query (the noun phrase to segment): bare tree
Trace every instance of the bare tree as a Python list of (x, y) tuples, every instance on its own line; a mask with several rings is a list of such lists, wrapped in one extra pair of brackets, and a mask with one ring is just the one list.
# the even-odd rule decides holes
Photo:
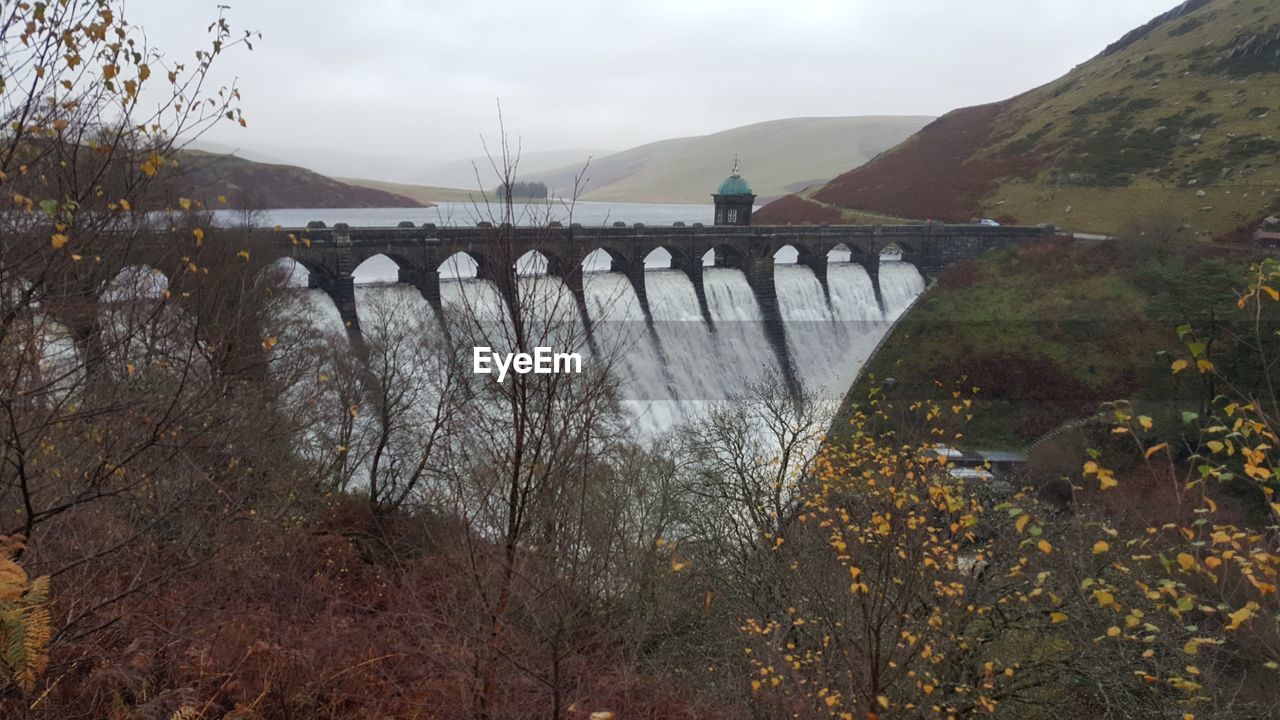
[[(183, 144), (222, 118), (241, 119), (235, 86), (212, 89), (212, 67), (221, 54), (251, 41), (250, 35), (236, 36), (221, 15), (210, 25), (210, 45), (196, 52), (194, 65), (170, 63), (124, 20), (118, 1), (90, 0), (56, 3), (7, 3), (0, 12), (0, 178), (7, 208), (0, 216), (0, 509), (6, 520), (1, 532), (28, 540), (22, 561), (54, 579), (56, 644), (75, 643), (118, 620), (122, 600), (160, 584), (197, 560), (199, 551), (173, 563), (151, 555), (148, 543), (160, 536), (190, 550), (209, 542), (209, 530), (183, 524), (180, 512), (196, 507), (239, 506), (227, 489), (253, 474), (238, 462), (258, 439), (244, 431), (263, 410), (265, 363), (261, 320), (269, 313), (273, 282), (232, 243), (193, 223), (192, 205), (184, 201), (163, 215), (163, 179)], [(133, 577), (112, 577), (103, 566), (127, 556), (138, 561)], [(68, 668), (55, 662), (54, 684)], [(15, 687), (0, 684), (0, 700)]]

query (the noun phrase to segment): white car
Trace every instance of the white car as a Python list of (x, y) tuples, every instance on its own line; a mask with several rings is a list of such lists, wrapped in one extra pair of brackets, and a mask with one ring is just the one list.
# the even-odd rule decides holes
[(979, 221), (979, 225), (990, 226), (1000, 226), (1001, 224), (994, 219), (984, 218)]

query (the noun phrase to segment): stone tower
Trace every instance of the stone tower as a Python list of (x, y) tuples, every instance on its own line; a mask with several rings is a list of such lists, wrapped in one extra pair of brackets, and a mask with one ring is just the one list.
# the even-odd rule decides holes
[(735, 159), (731, 174), (720, 186), (718, 192), (713, 194), (715, 209), (715, 225), (746, 226), (751, 225), (751, 214), (756, 197), (739, 172), (737, 159)]

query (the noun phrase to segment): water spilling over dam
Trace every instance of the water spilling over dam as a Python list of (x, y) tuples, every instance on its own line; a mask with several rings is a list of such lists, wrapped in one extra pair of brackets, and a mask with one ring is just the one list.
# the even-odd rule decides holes
[[(589, 365), (595, 355), (613, 356), (625, 406), (642, 434), (664, 431), (698, 415), (712, 403), (728, 399), (750, 382), (769, 375), (775, 381), (793, 373), (803, 390), (825, 399), (838, 399), (846, 392), (866, 358), (897, 317), (925, 287), (924, 278), (912, 264), (889, 257), (879, 266), (880, 300), (870, 274), (854, 262), (831, 262), (828, 268), (829, 297), (811, 267), (781, 262), (773, 269), (785, 346), (779, 351), (767, 335), (766, 318), (745, 274), (739, 269), (705, 267), (703, 281), (710, 322), (702, 314), (693, 283), (684, 271), (668, 268), (648, 269), (644, 278), (650, 318), (646, 318), (637, 295), (626, 275), (596, 266), (583, 273), (586, 318), (574, 317), (572, 300), (558, 304), (562, 322), (589, 323), (594, 347), (579, 347)], [(391, 278), (371, 272), (356, 287), (356, 303), (366, 334), (444, 332), (428, 302), (410, 286), (385, 282)], [(477, 276), (463, 259), (440, 285), (444, 312), (466, 312), (500, 318), (506, 311), (495, 284)], [(320, 290), (305, 290), (301, 300), (326, 331), (341, 335), (344, 325), (332, 301)], [(522, 265), (520, 283), (571, 299), (571, 290), (535, 260)]]

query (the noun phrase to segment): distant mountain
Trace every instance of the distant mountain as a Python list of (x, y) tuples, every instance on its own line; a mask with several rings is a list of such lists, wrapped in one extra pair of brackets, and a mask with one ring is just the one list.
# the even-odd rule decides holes
[[(476, 191), (481, 187), (488, 189), (498, 186), (501, 180), (488, 157), (476, 157), (437, 164), (416, 174), (413, 182), (431, 186), (439, 186)], [(536, 175), (567, 166), (580, 167), (590, 158), (610, 155), (613, 151), (607, 150), (571, 149), (566, 150), (527, 152), (520, 152), (517, 170), (518, 180), (531, 180)], [(500, 159), (494, 159), (500, 166)]]
[(1055, 82), (1003, 102), (951, 112), (886, 154), (821, 186), (760, 209), (758, 222), (828, 222), (834, 217), (885, 216), (956, 221), (990, 216), (1028, 223), (1051, 222), (1070, 229), (1114, 232), (1155, 213), (1177, 212), (1202, 233), (1217, 235), (1255, 221), (1280, 206), (1280, 4), (1273, 0), (1191, 0), (1132, 32)]
[[(808, 185), (820, 183), (851, 167), (858, 166), (921, 129), (932, 117), (864, 117), (793, 118), (753, 124), (703, 136), (664, 140), (593, 159), (586, 174), (587, 181), (581, 200), (683, 203), (710, 203), (710, 196), (729, 172), (735, 155), (739, 158), (743, 174), (761, 200), (772, 199)], [(575, 175), (583, 170), (581, 161), (547, 173), (521, 174), (521, 179), (546, 182), (556, 196), (571, 195)]]
[(224, 155), (195, 150), (187, 150), (180, 153), (176, 170), (176, 188), (183, 196), (198, 200), (208, 207), (219, 207), (218, 196), (226, 198), (228, 208), (251, 207), (264, 209), (293, 208), (426, 207), (423, 203), (408, 197), (376, 188), (354, 186), (296, 166), (255, 162), (231, 155)]
[(337, 177), (336, 180), (353, 186), (376, 189), (412, 199), (422, 203), (431, 204), (442, 202), (483, 202), (483, 195), (479, 191), (454, 188), (391, 182), (361, 178)]
[(283, 145), (268, 146), (253, 144), (235, 145), (201, 139), (192, 144), (190, 148), (220, 155), (231, 155), (257, 162), (300, 166), (330, 177), (375, 177), (394, 182), (415, 182), (425, 170), (439, 165), (443, 160), (418, 156), (409, 151), (392, 156), (344, 150), (339, 147), (302, 147)]

